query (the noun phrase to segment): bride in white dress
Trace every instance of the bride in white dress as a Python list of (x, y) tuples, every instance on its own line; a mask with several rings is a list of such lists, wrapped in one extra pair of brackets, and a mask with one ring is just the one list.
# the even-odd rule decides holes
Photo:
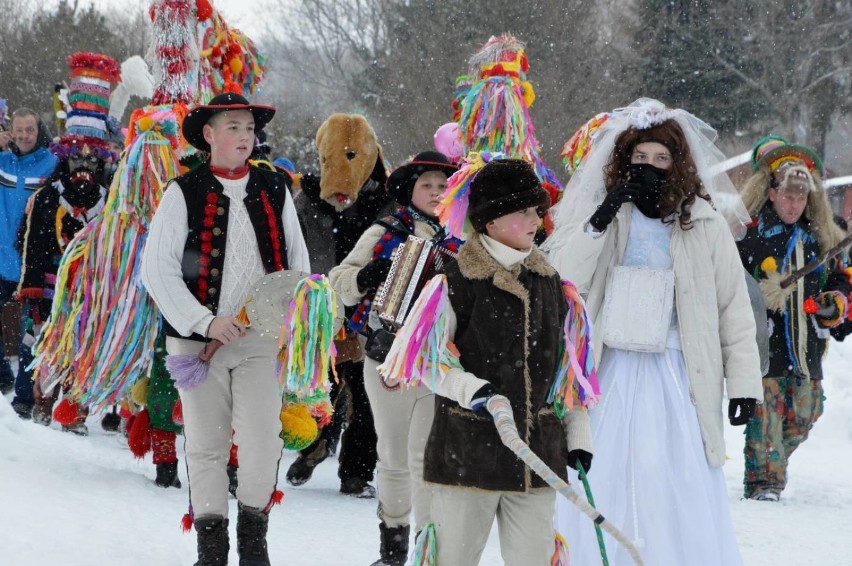
[[(722, 469), (725, 457), (722, 405), (724, 388), (728, 392), (731, 424), (745, 424), (762, 394), (755, 329), (741, 265), (731, 231), (744, 221), (734, 188), (709, 172), (708, 164), (717, 159), (711, 142), (695, 126), (707, 126), (682, 110), (671, 110), (647, 98), (609, 115), (597, 132), (591, 150), (566, 189), (566, 197), (559, 206), (556, 231), (544, 245), (554, 266), (584, 294), (593, 324), (602, 402), (590, 412), (595, 456), (588, 478), (599, 510), (636, 545), (646, 564), (657, 566), (734, 566), (742, 564), (733, 531)], [(572, 564), (579, 566), (602, 563), (593, 525), (570, 505), (559, 500), (555, 524), (567, 541)], [(604, 538), (611, 566), (632, 565), (628, 553), (606, 534)], [(708, 195), (721, 202), (729, 222), (704, 199)], [(581, 485), (573, 470), (568, 470), (576, 488)]]

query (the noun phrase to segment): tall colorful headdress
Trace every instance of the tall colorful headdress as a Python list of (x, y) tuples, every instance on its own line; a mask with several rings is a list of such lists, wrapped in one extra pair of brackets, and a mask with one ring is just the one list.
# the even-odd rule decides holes
[(529, 63), (525, 50), (525, 44), (509, 33), (493, 37), (468, 60), (468, 74), (457, 79), (454, 106), (454, 120), (458, 122), (460, 131), (459, 135), (468, 152), (490, 152), (523, 159), (532, 163), (537, 174), (555, 204), (558, 200), (563, 187), (555, 174), (547, 167), (541, 156), (541, 147), (536, 137), (529, 110), (535, 99), (535, 93), (532, 85), (527, 78)]
[(565, 144), (561, 153), (566, 170), (572, 175), (581, 165), (588, 154), (601, 127), (607, 120), (610, 114), (606, 113), (599, 113), (583, 125)]
[(52, 149), (60, 158), (78, 154), (94, 155), (106, 161), (114, 161), (118, 158), (110, 150), (106, 142), (108, 136), (107, 127), (107, 120), (109, 112), (109, 101), (112, 88), (120, 81), (121, 75), (118, 63), (112, 58), (102, 54), (79, 52), (69, 56), (68, 62), (71, 72), (68, 100), (71, 110), (67, 113), (65, 125), (66, 131)]

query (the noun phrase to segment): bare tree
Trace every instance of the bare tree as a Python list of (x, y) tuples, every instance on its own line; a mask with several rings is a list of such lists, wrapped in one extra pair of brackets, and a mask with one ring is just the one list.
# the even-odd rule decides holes
[[(52, 98), (54, 84), (67, 80), (70, 72), (66, 64), (68, 56), (78, 51), (89, 51), (103, 53), (120, 61), (130, 55), (129, 38), (133, 36), (129, 28), (136, 23), (128, 23), (124, 26), (109, 21), (105, 15), (92, 5), (81, 9), (78, 0), (62, 0), (52, 9), (42, 7), (19, 13), (16, 17), (22, 18), (16, 23), (8, 44), (0, 44), (0, 95), (7, 99), (11, 109), (27, 105), (42, 114), (50, 125), (49, 117), (53, 115)], [(0, 0), (12, 3), (16, 0)]]
[(755, 134), (770, 130), (812, 147), (824, 154), (826, 137), (832, 121), (848, 108), (852, 67), (852, 3), (829, 0), (783, 0), (769, 4), (754, 0), (743, 0), (730, 2), (645, 0), (642, 4), (647, 25), (639, 29), (637, 36), (650, 40), (637, 45), (644, 55), (646, 87), (686, 103), (724, 128), (749, 130)]

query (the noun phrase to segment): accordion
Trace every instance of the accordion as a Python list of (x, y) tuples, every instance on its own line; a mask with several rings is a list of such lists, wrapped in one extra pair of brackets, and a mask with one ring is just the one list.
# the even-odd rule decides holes
[(393, 253), (390, 271), (385, 281), (377, 291), (372, 305), (381, 321), (395, 328), (402, 326), (408, 313), (428, 280), (448, 261), (455, 258), (457, 254), (440, 247), (432, 241), (410, 235)]

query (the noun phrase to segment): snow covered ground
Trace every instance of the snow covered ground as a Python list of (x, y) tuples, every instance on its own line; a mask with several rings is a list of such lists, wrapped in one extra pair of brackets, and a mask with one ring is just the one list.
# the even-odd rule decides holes
[[(17, 419), (7, 401), (0, 400), (0, 564), (8, 566), (34, 566), (43, 564), (141, 566), (185, 566), (195, 563), (195, 536), (180, 533), (179, 522), (187, 506), (185, 469), (179, 471), (185, 488), (164, 490), (153, 485), (154, 467), (149, 460), (135, 461), (121, 436), (102, 432), (97, 415), (89, 419), (90, 436), (85, 439)], [(790, 483), (780, 503), (741, 501), (743, 429), (727, 429), (729, 461), (725, 469), (733, 520), (746, 566), (849, 566), (852, 562), (852, 342), (843, 344), (833, 344), (826, 363), (826, 414), (791, 461)], [(316, 469), (313, 480), (298, 489), (285, 485), (284, 475), (295, 454), (286, 452), (281, 464), (281, 484), (286, 494), (283, 505), (275, 509), (271, 518), (269, 544), (273, 564), (307, 566), (366, 566), (378, 557), (378, 535), (375, 500), (357, 500), (337, 493), (336, 463), (329, 460)], [(502, 565), (496, 535), (493, 531), (481, 564)], [(238, 563), (232, 541), (231, 564)], [(231, 516), (236, 517), (236, 502), (232, 499)]]

